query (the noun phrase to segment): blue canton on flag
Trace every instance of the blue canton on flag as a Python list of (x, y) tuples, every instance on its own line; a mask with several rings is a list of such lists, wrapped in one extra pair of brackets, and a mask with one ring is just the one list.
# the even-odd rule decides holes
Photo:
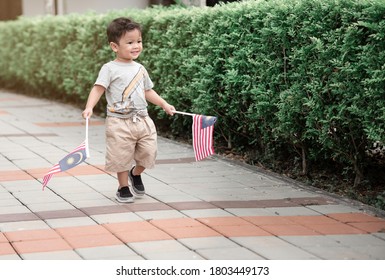
[(213, 125), (214, 125), (217, 119), (216, 117), (210, 116), (202, 116), (202, 127), (200, 128), (204, 129)]
[(65, 171), (74, 167), (78, 165), (86, 160), (88, 156), (88, 141), (86, 140), (76, 148), (70, 153), (62, 159), (50, 169), (44, 177), (43, 180), (43, 190), (47, 185), (50, 180), (54, 174)]
[(82, 149), (78, 151), (74, 152), (73, 152), (69, 154), (61, 160), (59, 162), (60, 167), (61, 171), (65, 171), (74, 167), (78, 165), (84, 161), (87, 157), (85, 148)]

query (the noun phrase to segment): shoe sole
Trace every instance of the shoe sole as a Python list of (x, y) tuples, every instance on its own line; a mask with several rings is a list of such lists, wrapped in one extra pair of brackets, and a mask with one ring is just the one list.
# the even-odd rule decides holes
[(135, 187), (129, 186), (131, 193), (135, 195), (136, 196), (140, 196), (138, 197), (144, 196), (145, 192), (146, 191), (139, 191), (134, 188)]
[(131, 198), (125, 198), (123, 199), (116, 195), (115, 198), (118, 202), (123, 203), (132, 203), (134, 202), (134, 198), (133, 197)]

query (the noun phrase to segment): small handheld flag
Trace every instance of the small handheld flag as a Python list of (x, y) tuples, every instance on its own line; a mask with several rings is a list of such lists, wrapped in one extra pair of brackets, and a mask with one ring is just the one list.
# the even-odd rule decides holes
[(86, 120), (86, 139), (77, 147), (67, 155), (63, 158), (49, 170), (46, 174), (43, 179), (43, 190), (47, 185), (50, 180), (53, 176), (55, 174), (61, 172), (63, 172), (76, 166), (83, 162), (89, 157), (88, 138), (88, 117)]
[(194, 115), (193, 120), (192, 132), (193, 136), (193, 144), (195, 155), (196, 161), (199, 161), (213, 154), (214, 154), (213, 141), (213, 137), (214, 125), (217, 119), (216, 117), (200, 115)]
[(176, 113), (191, 116), (193, 117), (192, 133), (193, 137), (193, 145), (196, 161), (199, 161), (213, 154), (214, 154), (213, 139), (214, 125), (217, 119), (216, 117), (210, 116), (200, 115), (183, 112), (177, 111), (173, 111)]

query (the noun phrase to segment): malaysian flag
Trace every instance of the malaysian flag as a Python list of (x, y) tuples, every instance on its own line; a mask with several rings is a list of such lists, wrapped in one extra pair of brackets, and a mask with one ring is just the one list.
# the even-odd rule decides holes
[(192, 129), (193, 141), (193, 145), (196, 161), (201, 160), (213, 154), (214, 154), (213, 139), (214, 125), (217, 119), (216, 117), (211, 116), (197, 115), (193, 115), (193, 124)]
[(43, 180), (43, 190), (47, 185), (50, 180), (54, 174), (65, 171), (74, 167), (78, 165), (84, 161), (89, 157), (88, 148), (88, 142), (89, 141), (85, 140), (76, 148), (70, 153), (62, 159), (50, 169), (44, 177)]

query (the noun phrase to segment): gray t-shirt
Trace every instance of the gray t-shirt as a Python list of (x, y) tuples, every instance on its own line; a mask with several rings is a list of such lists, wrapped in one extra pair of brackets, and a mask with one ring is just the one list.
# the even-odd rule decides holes
[(150, 78), (144, 66), (136, 62), (127, 63), (111, 61), (102, 66), (95, 84), (103, 86), (106, 90), (105, 91), (107, 103), (107, 115), (122, 118), (127, 118), (131, 117), (133, 113), (140, 111), (143, 112), (147, 112), (147, 103), (145, 97), (145, 90), (149, 90), (153, 87), (153, 83)]

